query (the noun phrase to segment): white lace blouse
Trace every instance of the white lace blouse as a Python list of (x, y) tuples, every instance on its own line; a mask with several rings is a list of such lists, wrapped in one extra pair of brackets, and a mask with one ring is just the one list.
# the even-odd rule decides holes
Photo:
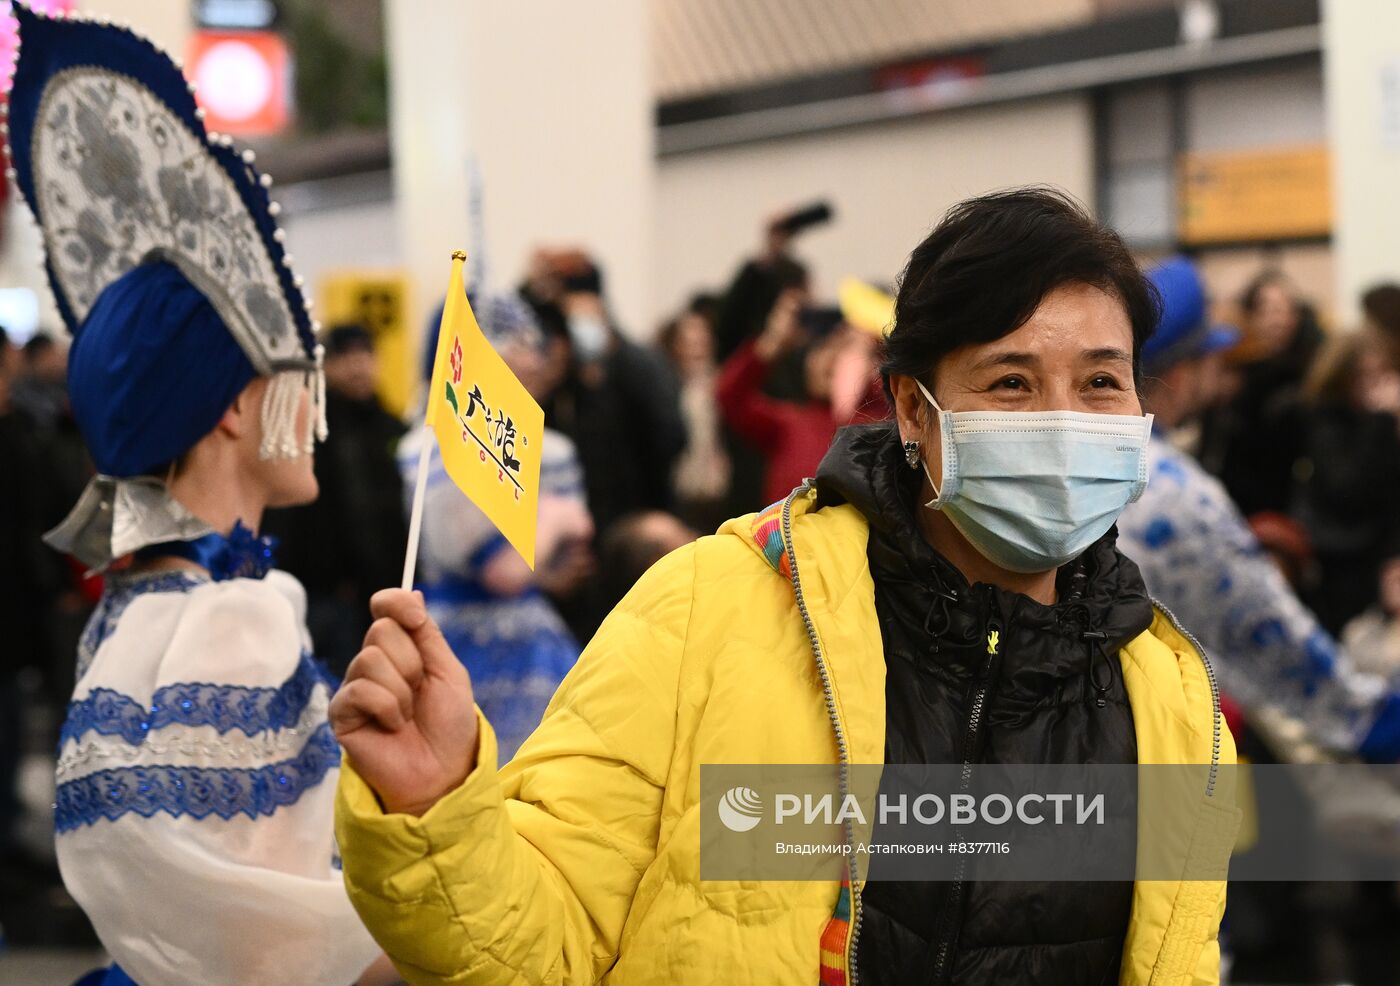
[(78, 680), (61, 735), (55, 813), (58, 859), (66, 886), (88, 914), (104, 946), (127, 975), (140, 984), (350, 984), (379, 953), (348, 902), (333, 845), (333, 802), (340, 755), (326, 718), (330, 687), (310, 653), (303, 590), (294, 578), (276, 570), (261, 580), (240, 578), (219, 582), (185, 572), (112, 577), (80, 645)]

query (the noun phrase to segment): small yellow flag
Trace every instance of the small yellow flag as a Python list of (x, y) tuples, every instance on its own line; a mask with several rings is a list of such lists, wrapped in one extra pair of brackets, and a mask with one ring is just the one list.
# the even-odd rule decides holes
[(462, 273), (465, 253), (453, 253), (453, 265), (436, 351), (425, 422), (438, 441), (445, 470), (452, 480), (489, 518), (534, 569), (539, 480), (544, 427), (542, 410), (484, 336), (466, 297)]

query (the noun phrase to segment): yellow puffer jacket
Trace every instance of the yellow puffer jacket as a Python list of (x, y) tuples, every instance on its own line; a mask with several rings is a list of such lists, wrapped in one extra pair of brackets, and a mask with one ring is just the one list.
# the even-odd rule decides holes
[[(483, 717), (480, 764), (464, 783), (420, 818), (384, 814), (369, 787), (347, 766), (340, 779), (337, 831), (349, 894), (367, 926), (410, 983), (796, 984), (845, 983), (860, 922), (860, 897), (831, 882), (702, 882), (699, 873), (701, 763), (882, 763), (885, 725), (884, 661), (866, 552), (868, 524), (853, 506), (814, 508), (815, 492), (805, 488), (761, 514), (742, 518), (657, 563), (609, 617), (552, 700), (542, 724), (509, 764), (497, 771), (495, 739)], [(1233, 763), (1234, 751), (1204, 658), (1160, 612), (1151, 627), (1120, 652), (1142, 763), (1209, 763)], [(1137, 882), (1120, 977), (1122, 984), (1215, 983), (1218, 978), (1217, 930), (1225, 899), (1221, 880)], [(1169, 841), (1183, 862), (1222, 876), (1238, 813), (1217, 793), (1188, 800)]]

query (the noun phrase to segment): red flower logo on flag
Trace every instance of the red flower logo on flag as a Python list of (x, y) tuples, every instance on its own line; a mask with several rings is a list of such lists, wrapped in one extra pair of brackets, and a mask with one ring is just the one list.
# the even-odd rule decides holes
[(454, 340), (454, 344), (453, 349), (450, 355), (449, 361), (452, 372), (452, 381), (455, 386), (461, 383), (463, 357), (462, 356), (462, 349), (459, 340)]

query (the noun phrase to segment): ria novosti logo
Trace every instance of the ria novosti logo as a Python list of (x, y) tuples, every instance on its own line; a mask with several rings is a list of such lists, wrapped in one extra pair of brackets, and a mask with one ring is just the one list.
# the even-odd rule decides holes
[(759, 824), (763, 815), (763, 801), (755, 790), (745, 787), (735, 787), (728, 790), (718, 802), (718, 813), (723, 824), (732, 831), (738, 833), (750, 831)]
[[(1063, 793), (1027, 793), (1017, 797), (995, 792), (979, 796), (967, 792), (945, 795), (925, 793), (912, 798), (906, 792), (895, 796), (881, 791), (875, 804), (879, 825), (965, 826), (975, 824), (998, 826), (1013, 822), (1032, 826), (1047, 823), (1057, 826), (1090, 824), (1104, 826), (1106, 809), (1105, 794)], [(773, 823), (868, 826), (867, 812), (854, 793), (841, 796), (783, 793), (775, 795)], [(719, 819), (736, 834), (751, 831), (763, 820), (765, 809), (763, 798), (752, 788), (737, 785), (724, 793), (718, 804)]]

